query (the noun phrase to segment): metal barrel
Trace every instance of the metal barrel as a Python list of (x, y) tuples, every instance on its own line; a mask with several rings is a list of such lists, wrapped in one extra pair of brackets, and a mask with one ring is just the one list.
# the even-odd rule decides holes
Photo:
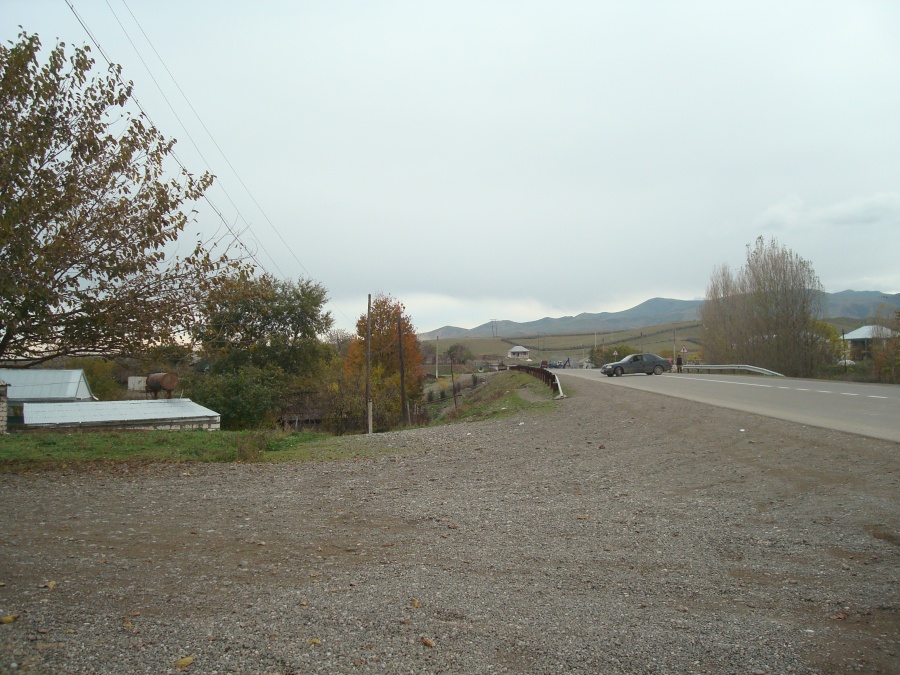
[(179, 379), (177, 373), (173, 372), (152, 373), (147, 377), (146, 384), (146, 390), (149, 392), (158, 392), (163, 391), (172, 392), (178, 387)]

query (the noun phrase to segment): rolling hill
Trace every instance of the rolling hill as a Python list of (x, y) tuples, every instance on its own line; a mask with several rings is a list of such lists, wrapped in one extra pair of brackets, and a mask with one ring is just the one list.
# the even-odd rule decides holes
[[(702, 301), (653, 298), (627, 310), (616, 312), (586, 313), (558, 318), (547, 317), (529, 322), (518, 322), (503, 320), (485, 323), (472, 329), (447, 326), (418, 335), (420, 339), (429, 340), (438, 335), (442, 338), (467, 338), (496, 336), (513, 337), (541, 334), (585, 334), (593, 332), (628, 330), (674, 322), (698, 320)], [(825, 318), (840, 317), (863, 319), (876, 315), (884, 305), (900, 309), (900, 294), (888, 295), (878, 291), (859, 291), (847, 290), (836, 293), (824, 293)]]

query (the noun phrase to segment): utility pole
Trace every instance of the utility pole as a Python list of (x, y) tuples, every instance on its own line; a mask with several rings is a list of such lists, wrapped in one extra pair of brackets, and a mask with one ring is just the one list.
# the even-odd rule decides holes
[(402, 328), (402, 314), (398, 314), (398, 339), (399, 361), (399, 366), (401, 398), (401, 425), (405, 425), (407, 416), (404, 371), (403, 350), (403, 345), (402, 341), (403, 337)]
[(439, 377), (438, 367), (439, 355), (439, 335), (436, 335), (435, 358), (435, 375), (436, 381)]
[(454, 407), (455, 412), (459, 413), (458, 412), (457, 394), (455, 384), (455, 379), (453, 365), (453, 359), (451, 356), (450, 359), (451, 387), (453, 397)]
[(371, 294), (368, 294), (368, 302), (366, 320), (367, 324), (366, 333), (366, 404), (367, 412), (368, 434), (373, 434), (373, 404), (371, 396), (370, 379), (371, 345)]

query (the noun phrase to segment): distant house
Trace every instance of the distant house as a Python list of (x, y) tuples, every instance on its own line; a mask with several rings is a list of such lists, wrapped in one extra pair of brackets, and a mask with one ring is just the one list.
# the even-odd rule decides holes
[[(898, 334), (890, 329), (879, 325), (865, 325), (843, 336), (845, 346), (845, 353), (848, 352), (855, 358), (864, 358), (870, 356), (870, 347), (874, 344), (882, 343)], [(0, 378), (2, 378), (2, 372), (0, 372)]]
[(221, 415), (187, 399), (163, 399), (159, 400), (134, 400), (101, 402), (89, 401), (58, 403), (23, 403), (24, 429), (46, 428), (112, 428), (178, 430), (200, 429), (205, 430), (219, 430)]
[(525, 347), (521, 346), (515, 346), (508, 351), (508, 358), (517, 359), (527, 359), (529, 355), (530, 350)]
[(83, 370), (17, 369), (0, 369), (0, 379), (8, 384), (7, 394), (10, 406), (27, 402), (58, 402), (95, 401)]

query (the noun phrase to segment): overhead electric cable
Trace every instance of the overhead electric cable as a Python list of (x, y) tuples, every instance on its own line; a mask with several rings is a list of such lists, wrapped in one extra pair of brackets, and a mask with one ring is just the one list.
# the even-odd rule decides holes
[[(261, 264), (255, 255), (228, 223), (220, 211), (208, 196), (204, 193), (203, 197), (224, 224), (235, 241), (243, 248), (258, 267), (266, 271), (265, 267)], [(64, 0), (90, 39), (109, 66), (114, 65), (98, 41), (79, 14), (70, 0)], [(139, 110), (153, 126), (152, 119), (132, 92), (131, 98)], [(173, 158), (183, 171), (189, 173), (186, 167), (172, 149), (171, 154)], [(114, 74), (121, 85), (127, 86), (117, 69)]]
[(307, 269), (266, 213), (216, 140), (178, 83), (174, 76), (146, 33), (125, 0), (121, 1), (131, 15), (135, 23), (141, 31), (147, 41), (185, 101), (231, 170), (254, 204), (291, 255), (309, 277), (313, 276)]
[[(179, 124), (209, 172), (213, 173), (211, 165), (189, 131), (154, 75), (150, 67), (143, 57), (140, 51), (131, 38), (127, 30), (110, 4), (108, 0), (106, 2), (107, 6), (119, 25), (123, 33), (144, 66), (148, 74)], [(264, 252), (280, 275), (285, 278), (285, 275), (278, 265), (274, 258), (261, 242), (257, 242), (261, 250)], [(250, 224), (241, 213), (239, 208), (231, 198), (230, 194), (220, 185), (221, 188), (226, 198), (238, 214), (240, 218), (247, 224), (249, 230)], [(145, 38), (157, 56), (162, 61), (143, 29), (137, 21), (130, 9), (126, 4), (126, 9), (128, 9)], [(174, 79), (163, 61), (163, 65), (170, 77)], [(178, 86), (176, 81), (176, 86), (184, 97), (184, 94)], [(187, 105), (191, 106), (189, 100)], [(194, 111), (195, 116), (197, 111)], [(203, 124), (201, 119), (201, 125)]]
[[(121, 1), (172, 82), (227, 165), (246, 193), (285, 248), (308, 277), (313, 278), (312, 274), (306, 267), (263, 208), (215, 138), (192, 103), (139, 21), (125, 0)], [(193, 145), (211, 173), (212, 167), (201, 151), (183, 122), (177, 113), (144, 59), (108, 0), (106, 0), (110, 10), (160, 92)], [(259, 245), (283, 278), (288, 278), (279, 268), (274, 258), (260, 241)], [(250, 224), (226, 191), (222, 188), (228, 200), (250, 230)], [(328, 303), (348, 321), (352, 320), (333, 303)]]
[[(123, 4), (171, 79), (204, 130), (254, 204), (286, 249), (309, 278), (313, 278), (311, 274), (281, 234), (223, 151), (182, 89), (130, 8), (126, 2), (122, 0)], [(154, 83), (210, 173), (213, 173), (211, 166), (176, 111), (116, 13), (107, 1), (107, 5), (132, 47), (135, 51)], [(253, 251), (240, 237), (208, 195), (204, 192), (203, 197), (219, 218), (234, 241), (242, 247), (257, 267), (267, 272)], [(114, 65), (70, 0), (64, 0), (108, 65)], [(238, 218), (246, 224), (246, 230), (250, 232), (251, 226), (220, 182), (220, 187), (237, 214)], [(278, 266), (274, 258), (257, 238), (252, 240), (262, 249), (282, 278), (288, 278)], [(152, 119), (132, 92), (132, 99), (142, 114), (153, 124)], [(183, 171), (188, 171), (173, 149), (171, 155)], [(343, 311), (332, 302), (328, 303), (348, 321), (352, 321)], [(117, 71), (116, 76), (121, 84), (126, 85)]]

